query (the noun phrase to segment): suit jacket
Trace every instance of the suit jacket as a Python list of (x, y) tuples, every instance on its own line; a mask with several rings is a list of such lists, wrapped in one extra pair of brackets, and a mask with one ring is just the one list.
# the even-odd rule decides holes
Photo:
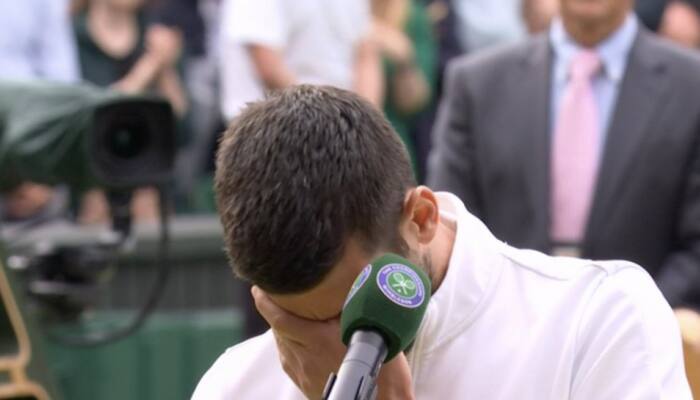
[[(700, 62), (700, 58), (641, 29), (630, 53), (626, 72), (621, 85), (602, 156), (599, 176), (582, 249), (583, 257), (597, 259), (627, 259), (639, 263), (653, 276), (672, 305), (700, 305)], [(552, 248), (549, 240), (550, 146), (550, 75), (552, 52), (547, 36), (542, 34), (523, 43), (458, 59), (449, 66), (446, 87), (434, 132), (434, 149), (430, 157), (428, 183), (434, 189), (451, 191), (463, 199), (471, 211), (481, 218), (499, 238), (513, 245), (548, 252)]]

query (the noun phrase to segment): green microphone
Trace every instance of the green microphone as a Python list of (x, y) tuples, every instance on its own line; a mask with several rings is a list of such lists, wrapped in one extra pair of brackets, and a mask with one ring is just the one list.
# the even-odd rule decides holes
[(393, 254), (386, 254), (365, 267), (355, 280), (348, 295), (341, 317), (342, 341), (349, 347), (337, 375), (332, 374), (326, 386), (323, 398), (332, 400), (361, 399), (373, 399), (376, 378), (382, 364), (392, 359), (400, 352), (404, 351), (414, 340), (430, 299), (431, 285), (428, 276), (419, 268), (400, 256)]

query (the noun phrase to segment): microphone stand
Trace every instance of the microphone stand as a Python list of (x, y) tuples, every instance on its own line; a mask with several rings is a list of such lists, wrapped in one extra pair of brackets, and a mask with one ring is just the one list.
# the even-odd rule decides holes
[(376, 398), (376, 381), (379, 370), (387, 355), (387, 349), (384, 339), (379, 333), (369, 330), (358, 330), (352, 335), (348, 349), (337, 375), (332, 373), (325, 387), (322, 400), (372, 400)]

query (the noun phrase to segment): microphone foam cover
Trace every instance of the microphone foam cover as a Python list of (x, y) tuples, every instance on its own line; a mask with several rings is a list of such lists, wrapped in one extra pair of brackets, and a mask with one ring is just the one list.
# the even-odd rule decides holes
[(386, 254), (365, 267), (356, 279), (348, 295), (341, 317), (341, 326), (342, 340), (347, 346), (354, 332), (362, 329), (375, 331), (383, 336), (387, 344), (388, 352), (385, 362), (389, 361), (400, 352), (406, 349), (414, 340), (430, 299), (431, 289), (430, 281), (426, 273), (400, 256), (393, 254)]

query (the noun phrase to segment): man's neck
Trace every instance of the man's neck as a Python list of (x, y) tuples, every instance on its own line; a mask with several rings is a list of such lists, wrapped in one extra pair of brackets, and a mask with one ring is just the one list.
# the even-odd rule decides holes
[(430, 246), (431, 277), (431, 281), (433, 292), (438, 290), (443, 281), (448, 269), (456, 237), (456, 222), (447, 220), (441, 218), (439, 226), (436, 235)]
[(570, 37), (583, 47), (592, 48), (597, 46), (609, 37), (625, 23), (627, 15), (624, 15), (615, 20), (596, 23), (587, 23), (564, 17), (562, 19), (563, 24), (566, 31)]

